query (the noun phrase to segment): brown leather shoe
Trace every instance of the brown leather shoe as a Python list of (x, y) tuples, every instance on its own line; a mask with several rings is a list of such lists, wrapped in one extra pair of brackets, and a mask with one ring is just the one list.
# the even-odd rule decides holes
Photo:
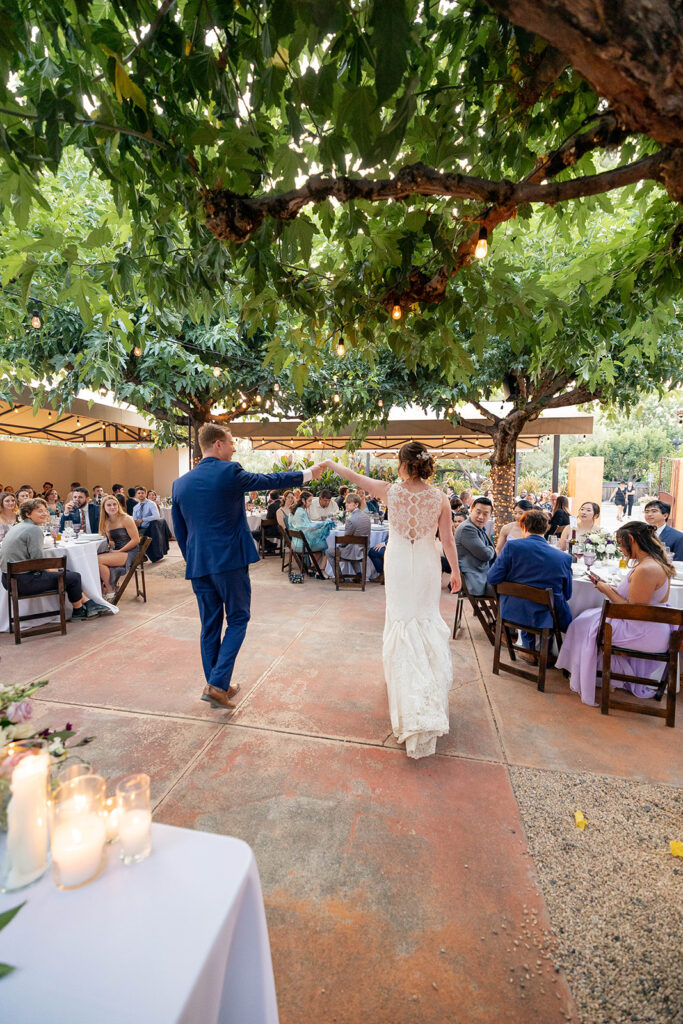
[(210, 685), (205, 686), (201, 699), (210, 703), (212, 707), (219, 708), (234, 709), (237, 704), (231, 703), (230, 698), (234, 697), (239, 692), (241, 688), (239, 684), (231, 685), (228, 690), (221, 689)]
[(525, 649), (517, 649), (516, 652), (521, 659), (532, 665), (537, 665), (539, 661), (539, 656), (537, 652), (526, 647)]

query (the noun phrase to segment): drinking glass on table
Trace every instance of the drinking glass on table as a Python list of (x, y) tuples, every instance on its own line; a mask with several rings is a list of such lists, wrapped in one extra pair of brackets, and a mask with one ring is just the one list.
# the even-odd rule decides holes
[(584, 563), (587, 569), (589, 569), (595, 563), (596, 559), (596, 554), (594, 550), (589, 546), (587, 546), (583, 557)]
[(81, 529), (81, 524), (79, 523), (75, 523), (74, 521), (72, 528), (76, 539), (77, 539)]
[(573, 553), (576, 557), (579, 562), (584, 555), (585, 551), (585, 547), (583, 543), (578, 542), (573, 545)]

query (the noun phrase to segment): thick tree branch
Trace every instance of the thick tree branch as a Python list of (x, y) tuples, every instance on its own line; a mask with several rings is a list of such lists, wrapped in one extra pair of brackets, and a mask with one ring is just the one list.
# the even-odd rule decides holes
[(544, 403), (544, 408), (558, 408), (581, 404), (600, 399), (600, 394), (586, 385), (579, 385), (571, 391), (558, 395)]
[(494, 424), (500, 423), (502, 418), (488, 409), (481, 403), (477, 401), (471, 401), (471, 404), (488, 419), (492, 420)]
[[(156, 139), (152, 135), (135, 129), (120, 125), (113, 125), (95, 120), (76, 117), (72, 118), (56, 117), (55, 121), (65, 124), (77, 124), (113, 132), (140, 139), (165, 150), (170, 148), (166, 142)], [(8, 115), (21, 120), (36, 121), (40, 120), (39, 115), (28, 112), (11, 109), (0, 108), (0, 115)]]
[(609, 171), (561, 182), (536, 183), (530, 180), (515, 183), (508, 180), (494, 181), (461, 174), (443, 173), (420, 163), (403, 167), (394, 178), (374, 180), (348, 177), (330, 178), (312, 177), (301, 187), (282, 194), (255, 198), (218, 188), (207, 191), (204, 198), (207, 228), (218, 238), (239, 243), (249, 239), (267, 217), (284, 221), (293, 220), (303, 207), (333, 198), (344, 204), (356, 199), (369, 202), (402, 201), (414, 195), (476, 200), (499, 209), (512, 209), (524, 203), (540, 203), (553, 205), (570, 200), (603, 193), (644, 180), (662, 180), (662, 168), (672, 156), (670, 150), (664, 149), (653, 155)]
[(603, 0), (487, 0), (488, 5), (514, 23), (540, 36), (565, 54), (572, 66), (591, 84), (598, 94), (607, 98), (625, 126), (635, 131), (646, 133), (661, 144), (680, 147), (683, 143), (683, 5), (659, 0), (623, 0), (606, 4)]
[(498, 425), (495, 423), (487, 423), (469, 419), (457, 414), (455, 418), (459, 424), (470, 430), (475, 434), (480, 433), (485, 433), (492, 437), (495, 435)]
[(519, 99), (523, 108), (527, 109), (533, 106), (563, 72), (569, 64), (568, 57), (552, 47), (548, 46), (543, 53), (531, 77), (521, 84), (519, 91)]

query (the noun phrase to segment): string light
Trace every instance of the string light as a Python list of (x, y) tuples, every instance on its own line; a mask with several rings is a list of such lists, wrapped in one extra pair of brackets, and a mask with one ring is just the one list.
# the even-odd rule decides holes
[(79, 416), (77, 419), (77, 424), (76, 422), (77, 428), (79, 428), (81, 427), (81, 422)]
[(245, 409), (247, 408), (247, 404), (244, 400), (241, 404), (241, 408)]
[(48, 418), (51, 419), (52, 417), (52, 412), (50, 409), (48, 412)]
[(396, 304), (392, 307), (392, 311), (391, 315), (396, 322), (402, 318), (402, 310), (400, 305)]
[(338, 393), (333, 394), (333, 401), (335, 404), (340, 402), (341, 401), (340, 397)]
[(137, 346), (136, 346), (133, 351), (133, 352), (136, 357), (140, 357), (142, 355), (142, 351), (141, 347)]
[(42, 328), (42, 322), (38, 310), (34, 309), (31, 320), (31, 324), (33, 328), (38, 329)]
[(259, 394), (257, 394), (255, 399), (257, 404), (260, 404), (262, 401), (262, 396)]
[(453, 407), (449, 407), (447, 411), (449, 415), (452, 415), (454, 411)]
[(275, 392), (279, 392), (280, 391), (280, 387), (278, 382), (275, 382), (273, 388)]
[(379, 407), (383, 407), (383, 400), (380, 398), (378, 401), (378, 405)]
[(213, 368), (213, 373), (214, 377), (218, 378), (221, 374), (221, 368), (217, 366)]
[(336, 351), (339, 357), (343, 357), (345, 353), (345, 347), (342, 339), (340, 338), (339, 342), (338, 342)]
[(487, 256), (488, 248), (487, 240), (488, 236), (488, 232), (486, 227), (481, 227), (478, 240), (476, 245), (474, 254), (477, 259), (483, 259)]

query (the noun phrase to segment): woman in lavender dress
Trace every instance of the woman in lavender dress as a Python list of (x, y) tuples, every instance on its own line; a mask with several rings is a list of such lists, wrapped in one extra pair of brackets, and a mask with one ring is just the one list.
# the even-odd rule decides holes
[[(666, 559), (663, 548), (652, 527), (642, 522), (632, 522), (617, 530), (616, 541), (625, 557), (636, 564), (616, 589), (602, 581), (594, 585), (610, 602), (624, 604), (666, 605), (671, 581), (676, 572)], [(570, 672), (570, 688), (580, 694), (583, 703), (595, 706), (598, 660), (597, 641), (602, 609), (592, 609), (582, 613), (570, 624), (556, 666)], [(667, 624), (626, 620), (613, 620), (613, 643), (646, 653), (666, 651), (669, 642), (670, 628)], [(612, 671), (653, 678), (652, 686), (613, 680), (612, 686), (628, 690), (638, 697), (649, 697), (654, 695), (662, 674), (662, 664), (646, 659), (612, 656)]]

